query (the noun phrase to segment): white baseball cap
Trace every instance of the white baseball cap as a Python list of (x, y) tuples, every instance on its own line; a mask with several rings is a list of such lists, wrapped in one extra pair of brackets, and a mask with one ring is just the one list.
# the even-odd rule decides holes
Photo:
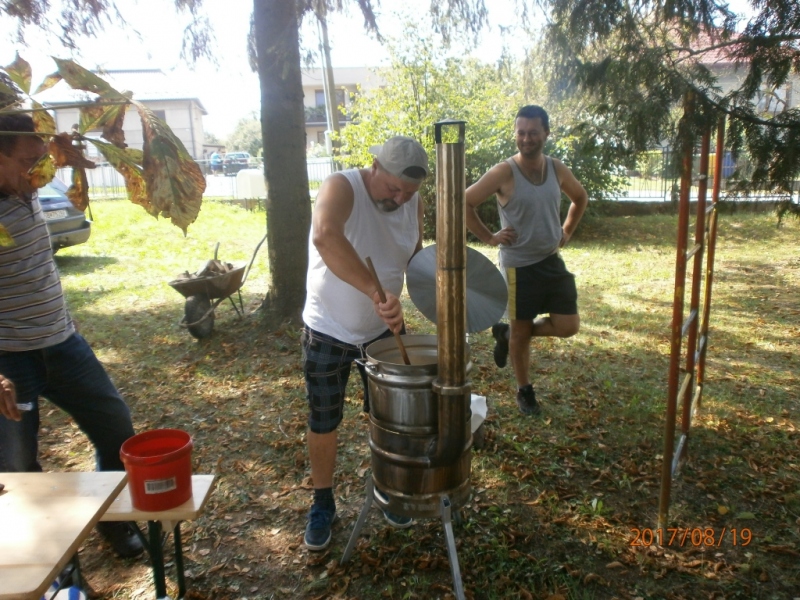
[[(369, 150), (375, 157), (383, 169), (392, 175), (408, 182), (417, 183), (429, 175), (428, 160), (427, 154), (421, 144), (412, 138), (403, 136), (394, 136), (381, 145), (371, 146)], [(412, 177), (404, 172), (411, 167), (422, 169), (425, 174), (421, 177)]]

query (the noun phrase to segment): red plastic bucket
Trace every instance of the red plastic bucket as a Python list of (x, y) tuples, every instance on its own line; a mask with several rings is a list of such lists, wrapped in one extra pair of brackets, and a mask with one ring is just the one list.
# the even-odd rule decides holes
[(191, 453), (193, 445), (191, 436), (186, 432), (175, 429), (159, 429), (143, 432), (130, 438), (121, 446), (120, 455), (128, 475), (128, 485), (133, 505), (136, 509), (146, 511), (161, 511), (177, 507), (190, 499), (192, 495), (191, 476)]

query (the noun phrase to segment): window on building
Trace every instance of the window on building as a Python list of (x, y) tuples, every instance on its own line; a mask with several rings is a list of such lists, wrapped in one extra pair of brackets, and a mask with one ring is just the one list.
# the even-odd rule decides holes
[(153, 110), (154, 115), (161, 120), (165, 122), (166, 122), (166, 111), (164, 110)]
[[(339, 107), (345, 104), (345, 89), (341, 88), (335, 90), (334, 103), (335, 107)], [(325, 99), (324, 90), (315, 90), (315, 106), (321, 107), (325, 107)]]

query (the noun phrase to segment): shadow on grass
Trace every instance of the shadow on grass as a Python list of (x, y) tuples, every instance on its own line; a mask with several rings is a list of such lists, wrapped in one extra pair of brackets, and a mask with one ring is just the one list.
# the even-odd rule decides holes
[(71, 274), (80, 275), (94, 272), (102, 269), (110, 265), (118, 263), (118, 259), (113, 257), (87, 256), (71, 256), (60, 254), (55, 255), (56, 263), (60, 269)]
[[(618, 217), (589, 217), (582, 222), (572, 239), (570, 246), (593, 248), (625, 247), (639, 245), (665, 249), (674, 252), (677, 238), (678, 215), (653, 215), (645, 217), (626, 216)], [(756, 218), (751, 213), (735, 214), (720, 213), (718, 220), (718, 247), (725, 244), (751, 244), (756, 241), (760, 243), (769, 243), (786, 235), (785, 230), (778, 226), (777, 216), (773, 214), (766, 214)], [(690, 215), (689, 236), (690, 246), (694, 237), (695, 214)]]

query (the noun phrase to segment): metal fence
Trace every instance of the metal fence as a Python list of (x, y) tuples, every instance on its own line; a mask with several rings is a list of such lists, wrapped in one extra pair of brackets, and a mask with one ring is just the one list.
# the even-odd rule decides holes
[[(646, 152), (638, 158), (636, 168), (626, 171), (625, 176), (627, 184), (622, 192), (609, 199), (620, 201), (660, 202), (677, 202), (680, 184), (680, 163), (681, 157), (678, 152), (668, 148)], [(725, 152), (722, 164), (722, 183), (721, 187), (723, 199), (745, 199), (753, 201), (778, 201), (791, 199), (795, 202), (800, 201), (800, 181), (795, 181), (790, 194), (778, 194), (771, 190), (751, 190), (746, 196), (732, 192), (737, 183), (749, 180), (753, 172), (752, 164), (747, 157), (735, 157), (729, 152)], [(690, 194), (692, 200), (697, 199), (700, 156), (696, 154), (692, 168), (693, 182)], [(715, 154), (711, 153), (709, 157), (710, 166), (709, 177), (714, 178)]]
[[(678, 157), (677, 153), (669, 149), (648, 152), (640, 157), (635, 168), (625, 172), (626, 186), (609, 200), (618, 201), (661, 202), (677, 202), (679, 190)], [(125, 198), (126, 194), (123, 177), (107, 163), (99, 163), (97, 168), (86, 171), (92, 197), (113, 198)], [(240, 199), (253, 195), (237, 187), (237, 175), (211, 175), (208, 161), (197, 161), (206, 176), (207, 185), (205, 197)], [(733, 188), (733, 183), (751, 176), (752, 168), (746, 158), (735, 159), (727, 152), (723, 162), (723, 194)], [(307, 173), (312, 192), (319, 188), (322, 181), (336, 169), (332, 158), (308, 158), (307, 163)], [(780, 195), (768, 190), (756, 190), (747, 195), (747, 200), (774, 201), (790, 199), (788, 195)], [(697, 175), (699, 168), (699, 157), (693, 169), (695, 185), (691, 189), (691, 198), (697, 198)], [(800, 202), (800, 182), (796, 181), (790, 198), (795, 202)], [(57, 176), (69, 184), (72, 169), (60, 169)], [(263, 164), (255, 162), (250, 168), (263, 173)], [(714, 154), (710, 157), (712, 171), (709, 175), (713, 177)]]
[[(87, 170), (87, 178), (91, 197), (102, 198), (127, 198), (124, 179), (114, 168), (107, 163), (98, 163), (96, 168)], [(238, 173), (229, 176), (221, 175), (212, 175), (207, 161), (197, 161), (206, 177), (206, 188), (205, 197), (213, 197), (238, 199), (243, 197), (237, 184)], [(323, 180), (334, 171), (334, 165), (331, 158), (311, 158), (306, 160), (309, 183), (312, 189), (317, 189)], [(66, 183), (70, 183), (72, 175), (71, 167), (57, 170), (57, 176)], [(263, 174), (263, 164), (255, 162), (249, 169)], [(251, 195), (244, 192), (245, 197)]]

